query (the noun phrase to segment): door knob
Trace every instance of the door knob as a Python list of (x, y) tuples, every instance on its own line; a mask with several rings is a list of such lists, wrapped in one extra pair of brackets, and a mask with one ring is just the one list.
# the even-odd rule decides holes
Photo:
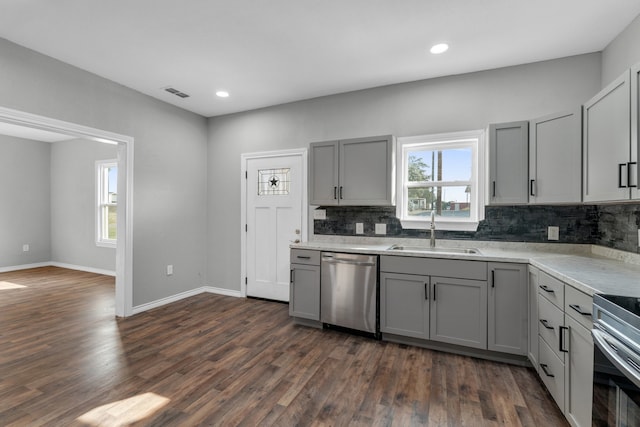
[(300, 240), (298, 239), (294, 239), (296, 240), (290, 241), (292, 243), (296, 243), (294, 244), (300, 243)]

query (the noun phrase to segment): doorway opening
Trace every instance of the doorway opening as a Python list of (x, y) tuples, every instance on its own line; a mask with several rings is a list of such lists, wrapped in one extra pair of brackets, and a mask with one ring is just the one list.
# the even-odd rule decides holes
[(0, 124), (23, 127), (29, 129), (47, 133), (64, 135), (86, 141), (93, 141), (116, 145), (117, 149), (118, 174), (117, 179), (118, 209), (116, 255), (115, 315), (121, 317), (132, 315), (133, 295), (133, 256), (133, 223), (132, 219), (133, 207), (133, 165), (134, 141), (132, 137), (33, 114), (8, 108), (0, 107)]

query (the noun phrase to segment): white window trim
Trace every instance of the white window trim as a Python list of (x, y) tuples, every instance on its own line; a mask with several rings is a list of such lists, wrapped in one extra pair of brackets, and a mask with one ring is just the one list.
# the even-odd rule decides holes
[(457, 143), (477, 139), (477, 144), (472, 145), (472, 169), (470, 203), (475, 209), (471, 209), (469, 219), (436, 218), (436, 229), (452, 231), (476, 231), (479, 223), (484, 218), (485, 194), (486, 155), (485, 150), (486, 130), (474, 130), (458, 132), (397, 138), (396, 197), (396, 215), (405, 229), (428, 229), (430, 225), (430, 218), (421, 219), (409, 218), (405, 213), (405, 201), (408, 196), (405, 179), (408, 172), (407, 165), (407, 152), (421, 145), (431, 144), (435, 147), (444, 145), (455, 147)]
[(96, 209), (95, 213), (96, 237), (96, 245), (100, 247), (115, 248), (117, 247), (117, 240), (105, 238), (102, 235), (103, 210), (103, 206), (117, 206), (117, 201), (115, 204), (109, 203), (104, 203), (102, 197), (106, 185), (108, 185), (107, 179), (105, 172), (107, 168), (118, 166), (118, 162), (115, 158), (108, 160), (99, 160), (95, 162), (96, 180)]

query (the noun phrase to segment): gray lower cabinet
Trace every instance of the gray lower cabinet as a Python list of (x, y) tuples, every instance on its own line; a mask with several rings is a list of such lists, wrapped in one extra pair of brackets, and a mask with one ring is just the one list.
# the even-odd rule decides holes
[(380, 332), (410, 337), (429, 339), (429, 290), (430, 278), (426, 276), (392, 273), (380, 273)]
[(488, 350), (519, 355), (526, 355), (528, 348), (528, 311), (527, 302), (528, 298), (527, 279), (527, 267), (523, 264), (488, 262), (489, 278), (488, 307), (488, 327), (487, 346)]
[(481, 349), (487, 349), (487, 281), (435, 277), (431, 277), (430, 339), (436, 341)]
[(537, 274), (538, 284), (538, 314), (536, 318), (539, 330), (538, 353), (538, 372), (540, 377), (566, 418), (573, 427), (582, 427), (591, 426), (593, 375), (593, 341), (591, 336), (592, 322), (592, 297), (543, 272)]
[(289, 314), (293, 317), (318, 321), (320, 320), (320, 252), (315, 250), (291, 249), (290, 254), (290, 285)]
[(528, 202), (529, 186), (528, 160), (529, 154), (528, 142), (529, 138), (528, 121), (497, 124), (491, 124), (489, 128), (489, 170), (490, 186), (489, 191), (491, 204), (523, 204)]
[(528, 311), (529, 320), (528, 345), (528, 357), (534, 368), (537, 372), (539, 370), (538, 361), (538, 331), (539, 326), (538, 319), (538, 295), (539, 271), (536, 267), (529, 266), (528, 273), (528, 299), (529, 304)]
[(333, 205), (349, 205), (364, 206), (379, 205), (390, 206), (395, 204), (395, 189), (394, 185), (395, 165), (394, 161), (395, 143), (393, 135), (380, 136), (311, 143), (309, 161), (309, 196), (310, 204), (326, 206)]
[(290, 295), (289, 312), (290, 316), (320, 321), (320, 267), (316, 266), (300, 264), (291, 264), (291, 274)]
[(584, 427), (591, 426), (592, 422), (591, 416), (592, 406), (593, 374), (593, 358), (594, 352), (592, 335), (585, 327), (571, 317), (566, 316), (565, 323), (568, 328), (567, 337), (569, 351), (565, 366), (565, 415), (571, 425), (575, 427)]

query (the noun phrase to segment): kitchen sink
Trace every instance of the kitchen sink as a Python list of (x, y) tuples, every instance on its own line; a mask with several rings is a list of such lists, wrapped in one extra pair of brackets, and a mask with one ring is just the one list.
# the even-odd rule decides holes
[(480, 254), (480, 250), (473, 248), (454, 248), (436, 247), (418, 246), (414, 246), (400, 245), (394, 244), (388, 248), (388, 250), (399, 251), (421, 252), (430, 253), (439, 253), (462, 254)]

